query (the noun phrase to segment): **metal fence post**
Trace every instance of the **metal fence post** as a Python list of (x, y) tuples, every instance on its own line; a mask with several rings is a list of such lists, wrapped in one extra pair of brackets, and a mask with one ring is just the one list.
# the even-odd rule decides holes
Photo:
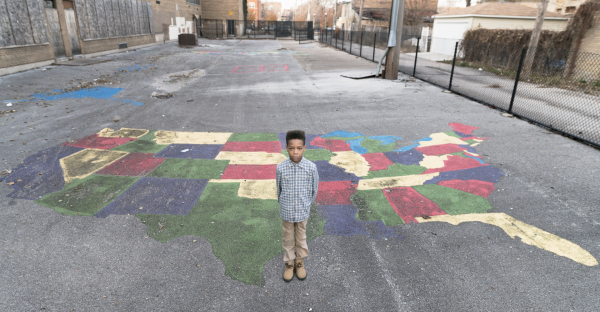
[(342, 32), (342, 51), (344, 51), (344, 46), (345, 34), (346, 33)]
[(338, 44), (339, 32), (336, 31), (335, 34), (336, 32), (336, 40), (335, 45), (336, 43), (336, 48), (338, 48)]
[(414, 65), (413, 71), (413, 75), (411, 76), (415, 77), (416, 71), (417, 60), (419, 48), (420, 38), (418, 38), (416, 49)]
[(360, 50), (360, 57), (362, 57), (362, 51), (363, 37), (364, 31), (361, 30), (361, 35)]
[(513, 90), (509, 107), (508, 112), (512, 114), (512, 110), (516, 93), (522, 67), (524, 58), (525, 57), (527, 48), (523, 48), (521, 55), (519, 64), (513, 89)]
[(452, 86), (453, 77), (455, 66), (456, 56), (457, 54), (458, 42), (456, 42), (455, 47), (453, 60), (452, 65), (450, 80), (448, 90), (451, 90)]
[(352, 54), (353, 38), (353, 34), (351, 30), (350, 33), (350, 46), (349, 53)]
[(375, 61), (375, 49), (376, 45), (377, 33), (374, 33), (374, 37), (373, 50), (373, 56), (372, 61)]

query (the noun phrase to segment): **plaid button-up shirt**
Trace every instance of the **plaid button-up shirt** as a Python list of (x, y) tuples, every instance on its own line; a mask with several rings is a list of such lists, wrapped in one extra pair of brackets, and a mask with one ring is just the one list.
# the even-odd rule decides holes
[(277, 196), (280, 207), (280, 215), (282, 219), (288, 222), (300, 222), (308, 219), (310, 211), (310, 207), (316, 198), (318, 190), (319, 177), (316, 165), (310, 161), (302, 158), (298, 165), (289, 159), (284, 161), (277, 166), (276, 173)]

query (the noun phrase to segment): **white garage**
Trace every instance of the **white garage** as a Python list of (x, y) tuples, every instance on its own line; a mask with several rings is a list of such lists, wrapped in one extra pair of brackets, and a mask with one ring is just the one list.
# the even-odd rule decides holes
[[(453, 55), (456, 42), (461, 40), (465, 32), (469, 29), (479, 28), (492, 29), (533, 29), (537, 15), (537, 9), (515, 3), (486, 2), (474, 6), (453, 10), (439, 14), (433, 16), (434, 20), (432, 35), (431, 52), (451, 56)], [(559, 14), (551, 12), (546, 12), (542, 29), (547, 30), (561, 31), (566, 28), (568, 19)]]

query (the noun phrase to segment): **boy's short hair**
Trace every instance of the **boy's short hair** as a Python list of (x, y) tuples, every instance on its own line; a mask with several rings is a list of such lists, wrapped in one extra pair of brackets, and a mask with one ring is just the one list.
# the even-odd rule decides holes
[(301, 130), (291, 130), (286, 133), (286, 145), (288, 145), (290, 140), (297, 139), (301, 140), (303, 141), (303, 145), (306, 145), (305, 142), (306, 141), (305, 132)]

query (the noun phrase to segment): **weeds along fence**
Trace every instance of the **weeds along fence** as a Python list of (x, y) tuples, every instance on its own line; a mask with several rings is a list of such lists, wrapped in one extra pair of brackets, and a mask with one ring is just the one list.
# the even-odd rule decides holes
[[(538, 48), (529, 51), (525, 46), (441, 38), (418, 38), (414, 40), (400, 40), (401, 52), (399, 62), (399, 71), (479, 102), (493, 107), (596, 146), (600, 148), (600, 54), (563, 50)], [(375, 62), (379, 61), (387, 45), (387, 38), (375, 38), (374, 33), (362, 32), (344, 32), (327, 30), (321, 31), (319, 42)]]

